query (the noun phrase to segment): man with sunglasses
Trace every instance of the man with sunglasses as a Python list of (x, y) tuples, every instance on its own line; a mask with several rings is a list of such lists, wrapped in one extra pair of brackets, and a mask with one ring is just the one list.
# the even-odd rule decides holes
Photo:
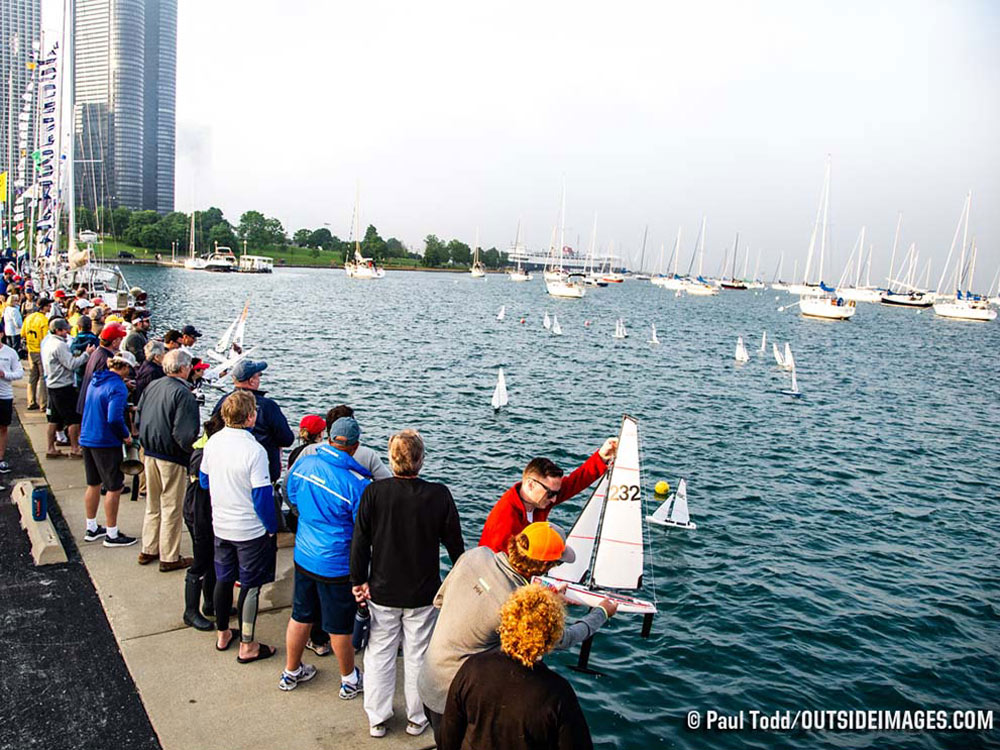
[(548, 458), (533, 458), (523, 471), (522, 480), (507, 490), (493, 507), (485, 523), (478, 545), (490, 547), (494, 552), (506, 551), (509, 539), (520, 533), (531, 523), (546, 521), (552, 507), (569, 499), (580, 493), (606, 472), (610, 461), (614, 458), (618, 444), (617, 438), (612, 437), (607, 439), (599, 450), (568, 476), (564, 476), (564, 471)]

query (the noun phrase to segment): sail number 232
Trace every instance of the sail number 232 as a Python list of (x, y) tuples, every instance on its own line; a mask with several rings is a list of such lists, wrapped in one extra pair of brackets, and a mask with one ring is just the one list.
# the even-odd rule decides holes
[(640, 489), (638, 485), (611, 485), (609, 488), (607, 498), (610, 501), (634, 501), (639, 499), (639, 495)]

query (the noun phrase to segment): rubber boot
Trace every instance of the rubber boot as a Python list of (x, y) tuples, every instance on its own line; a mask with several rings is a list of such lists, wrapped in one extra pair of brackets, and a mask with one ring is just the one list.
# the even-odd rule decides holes
[(200, 578), (192, 578), (188, 576), (185, 579), (185, 611), (183, 616), (183, 620), (185, 624), (198, 630), (205, 631), (212, 630), (214, 627), (213, 623), (203, 617), (199, 611), (199, 604), (201, 599), (202, 589), (202, 582)]

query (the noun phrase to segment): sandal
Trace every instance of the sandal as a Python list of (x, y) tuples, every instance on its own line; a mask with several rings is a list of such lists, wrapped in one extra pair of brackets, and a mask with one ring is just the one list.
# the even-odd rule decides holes
[(50, 452), (46, 452), (46, 458), (51, 459), (57, 459), (66, 457), (66, 454), (60, 451), (54, 451)]
[(77, 460), (81, 460), (83, 459), (83, 455), (82, 453), (78, 453), (70, 452), (70, 453), (66, 454), (68, 458)]
[(215, 646), (217, 651), (227, 651), (234, 641), (238, 641), (240, 635), (240, 631), (236, 628), (230, 628), (229, 630), (231, 637), (224, 647), (220, 647), (217, 642)]
[(329, 655), (332, 651), (332, 647), (329, 642), (322, 644), (316, 644), (310, 638), (307, 642), (305, 647), (315, 653), (319, 657), (324, 657)]
[(256, 656), (244, 658), (242, 657), (237, 657), (237, 663), (244, 664), (267, 659), (273, 656), (277, 653), (277, 649), (266, 644), (260, 643), (259, 646), (259, 651)]

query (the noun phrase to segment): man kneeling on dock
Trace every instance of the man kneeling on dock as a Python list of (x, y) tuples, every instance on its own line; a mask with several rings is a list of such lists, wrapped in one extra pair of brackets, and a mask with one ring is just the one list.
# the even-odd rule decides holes
[(485, 523), (478, 545), (489, 547), (495, 552), (506, 551), (509, 540), (521, 532), (531, 523), (546, 521), (551, 508), (579, 494), (607, 471), (607, 464), (614, 458), (618, 443), (617, 438), (608, 438), (599, 450), (568, 476), (564, 477), (564, 471), (548, 458), (536, 458), (531, 460), (523, 472), (522, 481), (515, 484), (505, 492), (492, 509)]

